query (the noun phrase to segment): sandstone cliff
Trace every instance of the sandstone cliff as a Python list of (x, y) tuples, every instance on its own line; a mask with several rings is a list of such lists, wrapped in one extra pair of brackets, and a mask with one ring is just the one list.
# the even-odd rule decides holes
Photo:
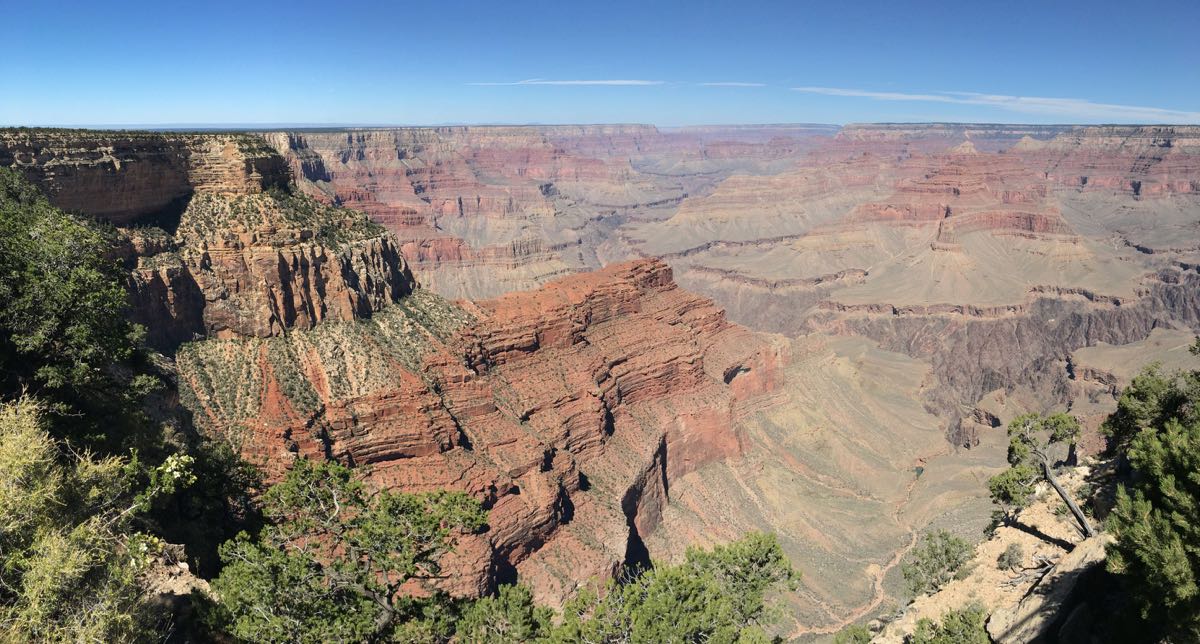
[(276, 336), (291, 328), (311, 328), (323, 320), (365, 317), (411, 292), (416, 285), (394, 238), (362, 214), (332, 207), (291, 191), (288, 165), (257, 136), (238, 134), (192, 134), (42, 130), (0, 130), (0, 164), (14, 165), (45, 190), (55, 205), (118, 224), (119, 245), (113, 252), (130, 270), (131, 316), (147, 328), (150, 343), (167, 352), (186, 341), (202, 337)]
[(657, 527), (673, 481), (703, 464), (741, 454), (735, 422), (748, 407), (779, 388), (780, 347), (729, 322), (711, 302), (677, 289), (665, 264), (643, 260), (557, 281), (542, 289), (460, 307), (420, 290), (363, 322), (332, 323), (270, 339), (213, 340), (184, 346), (177, 358), (186, 401), (201, 426), (234, 442), (245, 455), (275, 476), (295, 457), (344, 459), (365, 468), (374, 484), (411, 490), (460, 488), (483, 500), (490, 511), (489, 531), (459, 548), (453, 568), (454, 591), (474, 595), (517, 575), (545, 601), (560, 601), (591, 576), (609, 577), (621, 563), (647, 557), (642, 539)]
[(77, 211), (121, 225), (150, 221), (171, 224), (192, 194), (203, 191), (234, 194), (252, 194), (271, 186), (285, 186), (290, 179), (284, 161), (255, 136), (230, 134), (181, 134), (132, 131), (110, 132), (70, 130), (17, 129), (0, 131), (0, 166), (15, 166), (42, 189), (56, 206), (69, 211)]

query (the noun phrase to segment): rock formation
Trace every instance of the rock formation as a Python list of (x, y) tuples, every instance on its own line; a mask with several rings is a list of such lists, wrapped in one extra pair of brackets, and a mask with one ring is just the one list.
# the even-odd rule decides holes
[(545, 600), (561, 601), (579, 582), (609, 576), (621, 563), (646, 557), (641, 538), (656, 529), (673, 481), (706, 463), (740, 455), (736, 419), (779, 387), (780, 346), (727, 322), (712, 303), (678, 289), (662, 262), (639, 261), (553, 282), (542, 289), (459, 307), (421, 290), (365, 321), (327, 324), (278, 338), (213, 340), (186, 346), (177, 357), (186, 399), (205, 431), (229, 437), (247, 457), (275, 476), (295, 457), (338, 458), (366, 468), (373, 483), (410, 490), (462, 488), (484, 501), (490, 511), (488, 532), (460, 549), (454, 577), (457, 591), (474, 595), (518, 574)]
[(130, 271), (132, 315), (147, 327), (153, 344), (176, 358), (183, 399), (203, 431), (225, 438), (274, 478), (297, 456), (352, 461), (373, 484), (415, 490), (445, 487), (467, 490), (490, 508), (490, 529), (464, 543), (452, 565), (452, 590), (470, 595), (514, 578), (532, 585), (542, 600), (561, 601), (590, 578), (610, 575), (624, 562), (679, 555), (689, 545), (772, 529), (805, 574), (803, 591), (791, 598), (794, 634), (826, 633), (887, 606), (899, 556), (936, 520), (981, 527), (990, 511), (981, 481), (1003, 464), (1003, 423), (1017, 413), (1070, 405), (1092, 430), (1123, 381), (1142, 355), (1177, 352), (1200, 327), (1200, 138), (1195, 127), (926, 125), (658, 128), (643, 126), (393, 128), (239, 134), (108, 133), (40, 130), (0, 130), (0, 165), (17, 165), (61, 206), (115, 223), (121, 242), (113, 253)]

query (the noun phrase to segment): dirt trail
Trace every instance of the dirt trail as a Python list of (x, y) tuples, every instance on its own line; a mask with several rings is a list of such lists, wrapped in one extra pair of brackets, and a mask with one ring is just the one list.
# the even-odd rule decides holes
[[(904, 495), (895, 504), (892, 514), (892, 519), (896, 524), (905, 528), (908, 532), (909, 542), (901, 549), (883, 566), (877, 569), (874, 574), (872, 600), (856, 608), (847, 616), (835, 624), (818, 627), (798, 627), (787, 635), (790, 640), (806, 635), (824, 635), (836, 633), (877, 609), (888, 595), (882, 586), (887, 574), (901, 562), (906, 554), (918, 543), (919, 531), (903, 523), (900, 518), (900, 514), (911, 501), (913, 492), (921, 477), (916, 474), (906, 487)], [(923, 464), (949, 454), (949, 447), (917, 460), (917, 464)], [(822, 603), (821, 607), (829, 614), (835, 613), (830, 608)]]

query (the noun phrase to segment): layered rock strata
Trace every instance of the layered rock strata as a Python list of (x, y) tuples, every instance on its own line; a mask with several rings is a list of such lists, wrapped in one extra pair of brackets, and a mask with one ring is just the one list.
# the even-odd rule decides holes
[(67, 211), (79, 211), (121, 226), (153, 219), (155, 223), (171, 223), (194, 193), (254, 194), (267, 187), (288, 185), (289, 175), (286, 163), (258, 137), (238, 134), (183, 134), (136, 131), (106, 132), (74, 130), (17, 129), (0, 131), (0, 166), (12, 166), (22, 170), (27, 177), (42, 188), (53, 204)]
[(736, 421), (778, 391), (781, 347), (728, 322), (712, 303), (676, 288), (667, 265), (641, 260), (554, 282), (541, 289), (459, 307), (421, 290), (363, 322), (325, 324), (277, 338), (210, 341), (186, 346), (178, 355), (179, 373), (197, 422), (210, 432), (228, 437), (274, 477), (294, 458), (337, 458), (363, 467), (374, 484), (408, 490), (462, 489), (481, 499), (489, 509), (489, 530), (461, 547), (452, 566), (455, 591), (473, 595), (517, 576), (546, 601), (561, 601), (583, 580), (610, 576), (620, 564), (648, 556), (641, 540), (657, 527), (673, 481), (704, 464), (741, 454)]

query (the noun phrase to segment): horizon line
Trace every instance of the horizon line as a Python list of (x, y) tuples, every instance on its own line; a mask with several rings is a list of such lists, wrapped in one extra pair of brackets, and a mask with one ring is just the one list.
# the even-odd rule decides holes
[(878, 126), (919, 125), (1054, 127), (1199, 127), (1199, 124), (1183, 122), (1073, 122), (1043, 123), (1015, 121), (921, 120), (859, 121), (840, 123), (806, 122), (711, 122), (691, 124), (667, 124), (631, 121), (557, 122), (538, 122), (470, 121), (418, 124), (331, 122), (203, 122), (56, 124), (35, 125), (25, 124), (0, 124), (0, 129), (7, 130), (25, 129), (37, 130), (69, 129), (107, 131), (178, 131), (182, 130), (255, 131), (305, 129), (329, 129), (342, 130), (365, 129), (411, 129), (455, 127), (569, 127), (592, 126), (632, 126), (674, 129), (713, 127), (815, 127), (842, 128), (872, 125)]

